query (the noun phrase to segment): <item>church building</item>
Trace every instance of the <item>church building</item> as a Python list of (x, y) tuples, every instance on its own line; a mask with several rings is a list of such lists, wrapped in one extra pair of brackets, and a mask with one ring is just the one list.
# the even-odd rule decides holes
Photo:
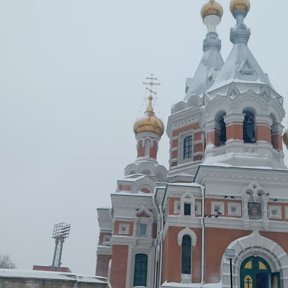
[(288, 134), (283, 133), (282, 121), (285, 115), (282, 96), (277, 93), (249, 48), (250, 29), (245, 25), (245, 18), (249, 16), (250, 0), (231, 0), (230, 10), (235, 20), (235, 26), (231, 28), (230, 37), (233, 47), (225, 62), (221, 55), (221, 42), (216, 31), (223, 14), (223, 7), (214, 0), (210, 0), (202, 8), (201, 14), (208, 31), (203, 43), (203, 56), (193, 77), (186, 80), (186, 96), (173, 106), (166, 129), (170, 141), (168, 170), (157, 161), (157, 151), (164, 128), (163, 122), (154, 114), (153, 103), (154, 77), (148, 78), (151, 91), (143, 117), (136, 121), (133, 127), (137, 144), (137, 156), (135, 162), (126, 167), (123, 179), (118, 179), (116, 191), (111, 194), (111, 208), (97, 208), (100, 232), (97, 250), (97, 262), (96, 275), (108, 277), (112, 288), (146, 287), (151, 288), (193, 287), (244, 288), (288, 288), (288, 170), (284, 163), (283, 140), (288, 144)]

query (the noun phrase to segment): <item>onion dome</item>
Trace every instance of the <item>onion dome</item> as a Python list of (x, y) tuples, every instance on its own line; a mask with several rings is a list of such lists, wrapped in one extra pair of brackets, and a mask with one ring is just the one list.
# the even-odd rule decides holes
[(283, 136), (283, 141), (287, 148), (288, 146), (288, 130), (286, 130), (283, 135), (282, 138)]
[(210, 15), (214, 15), (219, 17), (222, 18), (223, 14), (223, 9), (221, 5), (214, 0), (209, 0), (208, 3), (205, 4), (201, 10), (201, 15), (203, 19), (208, 16)]
[(156, 117), (154, 112), (152, 103), (153, 97), (149, 95), (148, 100), (148, 104), (145, 112), (144, 117), (136, 121), (133, 127), (135, 135), (136, 134), (144, 132), (151, 132), (156, 134), (161, 137), (164, 131), (164, 125), (162, 121), (158, 118)]
[(248, 0), (232, 0), (230, 3), (230, 10), (233, 15), (234, 15), (238, 13), (242, 13), (246, 16), (250, 9), (250, 1)]

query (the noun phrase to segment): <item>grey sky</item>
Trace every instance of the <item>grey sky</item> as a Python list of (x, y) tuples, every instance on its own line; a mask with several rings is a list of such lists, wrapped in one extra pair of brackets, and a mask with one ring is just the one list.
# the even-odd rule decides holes
[[(8, 253), (20, 269), (30, 269), (33, 264), (51, 265), (54, 246), (51, 236), (54, 224), (63, 221), (72, 224), (71, 235), (64, 245), (63, 265), (70, 266), (73, 272), (94, 274), (98, 231), (96, 207), (110, 206), (110, 194), (115, 190), (117, 178), (122, 177), (125, 166), (135, 160), (136, 153), (134, 136), (132, 128), (134, 122), (143, 112), (145, 95), (142, 81), (151, 72), (157, 75), (161, 83), (156, 104), (156, 112), (166, 124), (172, 103), (184, 99), (185, 78), (193, 75), (202, 54), (202, 41), (207, 31), (200, 17), (200, 10), (205, 0), (4, 0), (0, 0), (0, 199), (0, 253)], [(269, 74), (271, 82), (287, 103), (287, 71), (288, 61), (287, 20), (288, 2), (283, 0), (271, 1), (251, 0), (251, 11), (245, 20), (252, 32), (249, 46), (263, 69)], [(231, 48), (229, 40), (230, 27), (235, 23), (229, 11), (229, 0), (219, 0), (224, 7), (224, 16), (218, 30), (222, 43), (222, 54), (225, 60)], [(159, 162), (168, 167), (168, 141), (165, 134), (160, 144)]]

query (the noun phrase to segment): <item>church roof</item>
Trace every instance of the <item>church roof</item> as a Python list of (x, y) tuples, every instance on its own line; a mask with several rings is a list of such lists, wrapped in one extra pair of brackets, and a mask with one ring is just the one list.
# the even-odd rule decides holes
[(223, 65), (223, 61), (222, 57), (220, 53), (221, 47), (221, 43), (216, 32), (216, 27), (220, 22), (223, 14), (223, 10), (222, 6), (213, 0), (209, 0), (208, 3), (203, 6), (201, 13), (203, 20), (204, 24), (207, 26), (208, 32), (204, 40), (203, 47), (203, 51), (204, 53), (197, 69), (195, 73), (193, 78), (188, 78), (186, 81), (186, 94), (185, 101), (187, 102), (193, 95), (202, 96), (213, 84), (215, 80), (217, 73), (221, 69)]
[[(235, 0), (231, 2), (231, 10), (236, 20), (236, 25), (231, 28), (230, 36), (230, 40), (233, 44), (233, 47), (230, 53), (221, 70), (218, 74), (213, 85), (208, 92), (230, 83), (256, 83), (269, 85), (272, 89), (273, 88), (267, 75), (262, 69), (255, 58), (247, 45), (251, 34), (250, 29), (245, 25), (244, 20), (249, 10), (250, 4), (247, 7), (248, 2)], [(239, 8), (237, 5), (240, 4)], [(242, 7), (244, 9), (239, 9)], [(238, 11), (236, 8), (238, 7)]]
[[(218, 72), (222, 68), (223, 64), (223, 60), (221, 55), (219, 49), (211, 47), (208, 48), (203, 54), (202, 58), (196, 71), (193, 78), (188, 78), (186, 82), (186, 93), (185, 102), (193, 95), (202, 95), (212, 86)], [(210, 36), (208, 33), (206, 40), (209, 39), (211, 41), (218, 39), (219, 40), (216, 33), (210, 33)]]
[(216, 89), (220, 86), (234, 82), (238, 82), (243, 83), (249, 82), (262, 84), (266, 84), (273, 88), (268, 76), (262, 69), (255, 58), (247, 45), (242, 43), (236, 43), (233, 47), (230, 53), (221, 70), (218, 74), (215, 80), (214, 84), (210, 90)]

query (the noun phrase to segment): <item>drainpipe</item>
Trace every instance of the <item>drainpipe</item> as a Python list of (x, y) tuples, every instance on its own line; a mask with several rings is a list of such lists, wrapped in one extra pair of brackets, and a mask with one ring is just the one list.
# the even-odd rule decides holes
[(158, 287), (161, 287), (162, 277), (162, 267), (163, 243), (163, 210), (161, 206), (159, 204), (160, 216), (160, 225), (159, 238), (159, 243), (160, 249), (159, 254), (159, 265), (158, 282)]
[(205, 283), (205, 244), (205, 186), (203, 186), (201, 187), (202, 199), (202, 205), (201, 227), (202, 245), (201, 250), (201, 285), (204, 285)]
[[(159, 243), (158, 234), (155, 240), (155, 248), (154, 265), (154, 270), (153, 287), (156, 288), (157, 288), (157, 274), (159, 274), (158, 272), (157, 261), (159, 258), (159, 253), (158, 249)], [(152, 198), (153, 205), (155, 209), (157, 212), (157, 234), (160, 229), (160, 211), (155, 201), (156, 194), (155, 192)], [(157, 188), (156, 189), (157, 191)]]
[(165, 191), (163, 197), (162, 203), (159, 206), (159, 214), (160, 222), (159, 220), (160, 225), (159, 234), (159, 243), (160, 249), (159, 254), (159, 265), (158, 282), (158, 286), (155, 288), (160, 287), (161, 287), (162, 277), (162, 270), (163, 246), (163, 234), (164, 222), (163, 209), (163, 205), (166, 197), (168, 186), (168, 184), (166, 184)]
[[(156, 288), (160, 287), (162, 278), (161, 279), (162, 271), (162, 255), (163, 251), (162, 247), (163, 229), (163, 204), (166, 194), (167, 188), (167, 184), (165, 188), (160, 186), (159, 189), (163, 189), (164, 188), (165, 190), (162, 203), (157, 206), (156, 199), (156, 192), (152, 198), (153, 205), (156, 210), (158, 214), (157, 229), (157, 233), (158, 233), (155, 246), (155, 253), (154, 268), (155, 266), (154, 273), (154, 283), (153, 287)], [(158, 258), (159, 263), (158, 270), (156, 266), (157, 260)], [(158, 283), (157, 282), (157, 274), (158, 276)], [(159, 285), (158, 287), (157, 284)]]

